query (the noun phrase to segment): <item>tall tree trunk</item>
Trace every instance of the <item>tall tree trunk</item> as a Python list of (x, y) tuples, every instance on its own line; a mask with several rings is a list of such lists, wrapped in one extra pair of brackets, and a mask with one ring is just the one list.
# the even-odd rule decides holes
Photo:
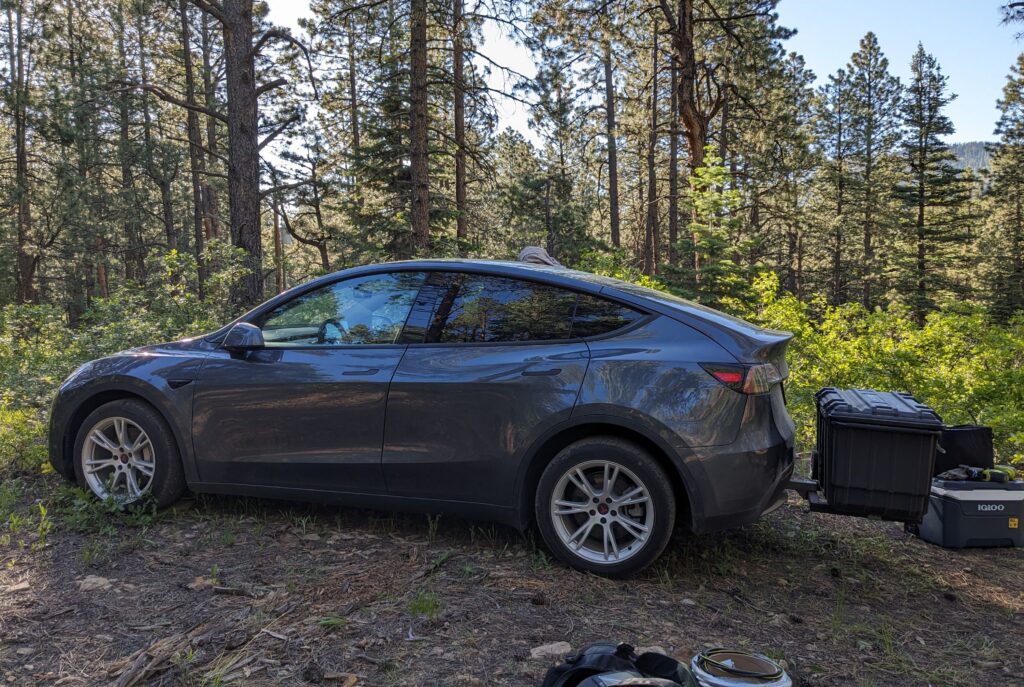
[[(216, 97), (217, 79), (213, 69), (214, 37), (211, 30), (210, 17), (206, 12), (201, 12), (200, 32), (202, 64), (203, 104), (209, 111), (218, 110)], [(202, 184), (204, 228), (206, 240), (220, 238), (221, 228), (221, 216), (217, 193), (205, 177)], [(213, 116), (205, 115), (207, 163), (210, 167), (217, 165), (219, 151), (218, 120)]]
[(352, 138), (353, 154), (361, 148), (361, 134), (360, 130), (358, 90), (356, 59), (356, 49), (354, 31), (354, 24), (350, 14), (347, 20), (348, 83), (349, 95), (349, 112)]
[(917, 278), (917, 302), (915, 306), (915, 316), (919, 325), (923, 325), (925, 320), (927, 297), (927, 249), (925, 220), (926, 216), (926, 188), (924, 159), (922, 159), (918, 179), (918, 201), (916, 226), (917, 248), (917, 262), (916, 266)]
[(274, 264), (275, 282), (275, 290), (278, 294), (283, 292), (286, 289), (285, 282), (283, 244), (280, 222), (280, 218), (276, 203), (272, 203), (271, 207), (273, 215)]
[(410, 119), (409, 126), (410, 148), (410, 176), (411, 190), (412, 254), (427, 248), (430, 243), (428, 134), (427, 109), (427, 0), (411, 0), (410, 19)]
[[(121, 209), (123, 215), (123, 230), (127, 247), (125, 255), (125, 280), (140, 283), (145, 280), (145, 249), (142, 239), (142, 224), (139, 220), (138, 205), (134, 191), (134, 176), (130, 130), (130, 108), (128, 91), (123, 91), (119, 101), (119, 136), (118, 155), (121, 179)], [(126, 27), (123, 3), (119, 3), (116, 12), (118, 26), (117, 37), (117, 45), (119, 64), (123, 79), (126, 83), (130, 79), (125, 41)]]
[(225, 65), (228, 112), (228, 186), (232, 240), (233, 245), (244, 250), (247, 273), (237, 281), (232, 291), (232, 300), (238, 307), (248, 307), (263, 300), (262, 245), (260, 226), (258, 107), (255, 72), (253, 33), (253, 0), (225, 0), (222, 4)]
[(658, 205), (656, 166), (656, 154), (658, 138), (658, 29), (656, 21), (652, 30), (653, 36), (650, 111), (650, 119), (646, 160), (647, 181), (648, 185), (643, 260), (643, 270), (646, 275), (653, 275), (657, 273)]
[(688, 149), (691, 175), (704, 164), (704, 147), (707, 141), (709, 123), (716, 113), (715, 105), (707, 112), (702, 111), (699, 103), (698, 84), (698, 66), (694, 41), (694, 0), (679, 0), (674, 11), (669, 0), (660, 0), (663, 12), (673, 25), (669, 26), (676, 60), (679, 66), (678, 77), (675, 87), (678, 93), (678, 103)]
[[(193, 246), (197, 269), (197, 294), (200, 300), (205, 300), (206, 281), (208, 277), (204, 254), (205, 246), (203, 188), (205, 172), (205, 160), (202, 148), (202, 136), (200, 126), (199, 113), (193, 109), (186, 109), (191, 186), (193, 205)], [(188, 10), (190, 0), (179, 0), (179, 10), (181, 25), (181, 33), (185, 78), (185, 101), (193, 106), (196, 102), (195, 79), (191, 46), (191, 29)]]
[(30, 184), (27, 139), (27, 108), (28, 92), (24, 37), (24, 5), (22, 1), (6, 6), (8, 24), (7, 31), (10, 78), (12, 83), (15, 160), (15, 185), (17, 208), (17, 228), (16, 235), (17, 249), (16, 293), (18, 303), (36, 303), (35, 274), (39, 257), (33, 245), (33, 225), (30, 198)]
[[(153, 122), (148, 92), (144, 90), (140, 93), (143, 115), (143, 131), (145, 147), (147, 173), (157, 185), (160, 193), (165, 236), (168, 250), (176, 250), (178, 241), (177, 228), (174, 216), (172, 192), (173, 175), (156, 158), (156, 148), (153, 132)], [(145, 39), (148, 32), (146, 25), (145, 7), (141, 7), (136, 16), (136, 25), (138, 41), (138, 61), (140, 77), (144, 84), (149, 83), (149, 67)]]
[(865, 159), (864, 179), (865, 187), (863, 227), (863, 257), (862, 280), (862, 305), (867, 309), (871, 309), (873, 302), (874, 262), (874, 247), (873, 243), (875, 218), (874, 217), (874, 195), (872, 190), (874, 161), (871, 142), (868, 141)]
[(466, 255), (468, 233), (467, 226), (466, 149), (465, 120), (465, 86), (464, 41), (465, 23), (463, 13), (464, 0), (453, 0), (453, 42), (454, 101), (453, 106), (455, 146), (455, 191), (456, 213), (456, 235), (461, 255)]
[(605, 117), (607, 152), (611, 242), (613, 247), (619, 248), (621, 244), (620, 229), (619, 182), (618, 176), (616, 106), (613, 61), (610, 39), (606, 35), (603, 41), (603, 57), (605, 101)]
[(679, 138), (678, 109), (678, 95), (675, 85), (678, 78), (678, 70), (673, 60), (671, 72), (672, 83), (670, 101), (671, 117), (670, 121), (669, 178), (669, 193), (668, 226), (669, 237), (668, 260), (670, 265), (675, 265), (677, 261), (677, 251), (676, 244), (679, 239), (679, 172), (678, 168)]
[(551, 184), (552, 180), (549, 172), (545, 181), (544, 206), (544, 219), (545, 225), (546, 247), (547, 252), (551, 255), (555, 255), (555, 231), (552, 220), (551, 203)]

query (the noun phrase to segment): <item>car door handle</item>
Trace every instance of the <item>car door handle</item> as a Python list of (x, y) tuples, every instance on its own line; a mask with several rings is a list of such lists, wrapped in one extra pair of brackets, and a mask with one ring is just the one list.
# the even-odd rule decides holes
[(354, 370), (347, 370), (342, 372), (342, 376), (371, 376), (376, 374), (380, 371), (379, 368), (366, 368), (368, 369)]
[(522, 376), (554, 376), (561, 373), (561, 368), (549, 368), (551, 369), (527, 370), (522, 371)]

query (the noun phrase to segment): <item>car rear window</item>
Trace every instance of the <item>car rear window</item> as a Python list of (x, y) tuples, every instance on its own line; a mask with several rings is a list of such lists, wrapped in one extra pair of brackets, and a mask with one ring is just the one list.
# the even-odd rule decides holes
[(571, 336), (575, 338), (583, 338), (607, 334), (624, 327), (639, 319), (643, 314), (626, 306), (595, 296), (587, 294), (580, 294), (578, 300), (573, 321)]
[(416, 310), (430, 309), (431, 315), (422, 340), (427, 343), (464, 343), (541, 341), (569, 339), (576, 300), (576, 293), (555, 287), (517, 279), (465, 273), (432, 273), (417, 298)]

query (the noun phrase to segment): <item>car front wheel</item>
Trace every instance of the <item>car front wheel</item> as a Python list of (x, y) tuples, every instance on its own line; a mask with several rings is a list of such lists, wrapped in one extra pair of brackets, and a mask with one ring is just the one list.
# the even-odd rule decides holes
[(149, 405), (137, 400), (125, 399), (107, 403), (90, 413), (80, 427), (75, 443), (74, 466), (78, 484), (103, 500), (111, 499), (122, 505), (133, 503), (151, 494), (159, 506), (167, 506), (179, 498), (185, 489), (185, 481), (176, 442), (164, 419)]
[(668, 477), (650, 454), (634, 444), (614, 437), (595, 437), (576, 442), (563, 449), (545, 469), (539, 482), (535, 504), (536, 520), (544, 541), (557, 558), (575, 568), (609, 576), (626, 576), (642, 570), (659, 556), (669, 541), (675, 521), (675, 500)]

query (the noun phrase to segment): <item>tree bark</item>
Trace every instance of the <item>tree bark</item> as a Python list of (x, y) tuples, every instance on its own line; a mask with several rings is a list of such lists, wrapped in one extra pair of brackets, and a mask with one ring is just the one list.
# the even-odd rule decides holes
[(620, 208), (619, 203), (617, 145), (616, 107), (613, 61), (610, 39), (606, 36), (603, 42), (603, 58), (605, 101), (605, 116), (609, 189), (609, 199), (611, 242), (613, 247), (617, 248), (621, 247)]
[(409, 125), (410, 147), (411, 215), (413, 243), (411, 253), (427, 249), (430, 241), (429, 194), (427, 71), (427, 0), (411, 0), (410, 53), (411, 76), (410, 83), (410, 120)]
[(456, 233), (460, 254), (465, 257), (468, 239), (467, 214), (465, 108), (465, 93), (464, 36), (465, 28), (464, 15), (464, 0), (453, 0), (453, 33), (452, 37), (453, 51), (454, 101), (453, 106), (455, 147), (455, 191), (456, 213)]
[(32, 245), (33, 231), (27, 139), (27, 121), (28, 79), (24, 51), (24, 2), (19, 2), (6, 7), (8, 23), (8, 50), (11, 92), (13, 103), (15, 162), (15, 186), (17, 209), (17, 227), (16, 234), (17, 250), (16, 293), (18, 303), (36, 303), (35, 275), (39, 258)]
[(643, 257), (643, 270), (646, 275), (653, 275), (657, 273), (658, 251), (658, 200), (656, 166), (656, 154), (658, 138), (658, 29), (656, 21), (652, 30), (653, 36), (650, 111), (650, 119), (646, 159), (647, 182), (648, 186)]
[(253, 38), (253, 0), (223, 0), (222, 17), (228, 110), (228, 186), (232, 243), (244, 251), (247, 272), (232, 288), (232, 300), (238, 307), (248, 307), (263, 300), (262, 247), (260, 220), (258, 113)]
[[(213, 37), (210, 25), (210, 16), (204, 11), (201, 15), (200, 34), (201, 44), (203, 96), (205, 107), (212, 112), (218, 110), (216, 96), (217, 80), (213, 70)], [(221, 218), (218, 198), (215, 190), (205, 178), (202, 185), (204, 228), (206, 240), (220, 238)], [(217, 164), (219, 150), (218, 121), (214, 116), (205, 116), (207, 163), (211, 167)]]
[[(197, 294), (200, 300), (205, 300), (206, 281), (208, 277), (204, 253), (205, 245), (203, 187), (205, 172), (205, 161), (202, 149), (202, 137), (198, 112), (192, 109), (186, 109), (187, 136), (189, 143), (189, 153), (191, 188), (193, 204), (193, 246), (197, 269)], [(196, 97), (194, 68), (191, 47), (191, 29), (188, 10), (189, 0), (179, 0), (179, 10), (181, 25), (181, 33), (185, 78), (185, 100), (190, 104), (195, 104)]]
[[(142, 239), (142, 226), (139, 220), (134, 190), (135, 185), (130, 134), (130, 120), (129, 91), (124, 91), (120, 96), (118, 109), (119, 135), (118, 156), (121, 179), (121, 210), (123, 214), (123, 230), (127, 247), (125, 254), (125, 277), (127, 281), (140, 283), (145, 280), (145, 249)], [(124, 5), (120, 2), (115, 12), (118, 25), (117, 45), (119, 64), (123, 80), (128, 81), (129, 77), (127, 52), (125, 43), (126, 25), (124, 18)]]
[(677, 261), (677, 251), (676, 244), (679, 238), (678, 234), (679, 220), (679, 184), (678, 161), (679, 142), (678, 131), (678, 95), (675, 84), (679, 74), (674, 62), (671, 71), (672, 86), (670, 98), (671, 120), (669, 157), (669, 197), (668, 220), (669, 243), (668, 250), (668, 260), (670, 265), (675, 265)]
[(687, 143), (691, 175), (704, 164), (704, 147), (707, 141), (709, 123), (714, 116), (717, 104), (713, 104), (707, 112), (702, 111), (699, 103), (698, 86), (698, 66), (694, 42), (694, 13), (693, 0), (679, 0), (674, 11), (667, 0), (661, 0), (662, 11), (670, 22), (670, 30), (676, 61), (679, 67), (676, 87), (681, 120), (684, 126), (684, 133)]
[(350, 15), (347, 22), (348, 78), (349, 100), (349, 110), (351, 126), (353, 153), (357, 152), (361, 146), (361, 138), (358, 103), (358, 89), (356, 63), (356, 54), (354, 30), (354, 26)]
[[(156, 148), (153, 135), (153, 122), (149, 102), (149, 92), (144, 90), (140, 95), (143, 113), (143, 130), (145, 146), (147, 174), (157, 184), (161, 199), (162, 216), (166, 241), (168, 250), (176, 250), (178, 241), (177, 230), (174, 214), (172, 191), (173, 174), (156, 159)], [(140, 76), (143, 84), (149, 83), (149, 69), (145, 39), (148, 32), (144, 14), (139, 11), (136, 16), (136, 25), (138, 41), (138, 62)]]

